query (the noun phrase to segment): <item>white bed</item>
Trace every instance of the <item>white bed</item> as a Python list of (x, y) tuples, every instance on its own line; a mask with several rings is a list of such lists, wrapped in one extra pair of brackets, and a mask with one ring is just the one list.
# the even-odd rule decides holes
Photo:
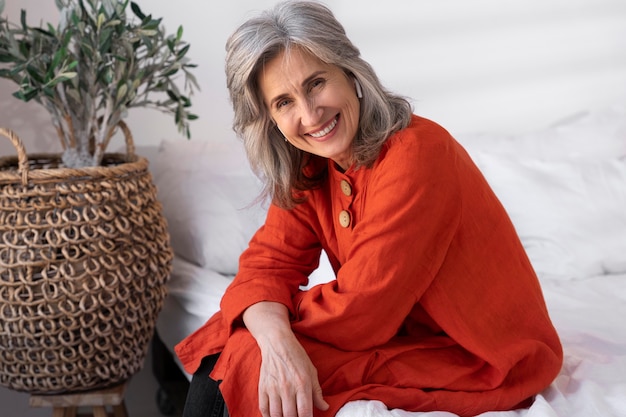
[[(508, 210), (540, 278), (551, 315), (564, 344), (565, 360), (561, 373), (551, 386), (539, 395), (530, 409), (506, 413), (486, 413), (485, 416), (612, 417), (626, 416), (626, 227), (626, 107), (618, 104), (599, 111), (582, 113), (543, 130), (519, 135), (479, 134), (460, 135), (458, 139), (467, 148)], [(204, 323), (218, 308), (220, 297), (236, 271), (238, 256), (263, 219), (265, 206), (250, 204), (259, 189), (258, 180), (249, 172), (240, 143), (164, 141), (153, 165), (154, 176), (169, 224), (176, 256), (167, 300), (157, 323), (158, 334), (169, 348)], [(358, 401), (345, 405), (337, 417), (406, 417), (451, 415), (444, 413), (411, 413), (400, 410), (387, 411), (383, 404), (373, 401)], [(324, 262), (312, 278), (310, 285), (334, 278), (328, 264)]]

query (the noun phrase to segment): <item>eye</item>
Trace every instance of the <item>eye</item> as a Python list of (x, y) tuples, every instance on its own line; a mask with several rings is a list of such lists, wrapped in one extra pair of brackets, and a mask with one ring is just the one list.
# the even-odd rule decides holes
[(291, 103), (291, 100), (284, 98), (286, 99), (282, 99), (275, 102), (275, 106), (278, 111)]
[(310, 84), (309, 85), (309, 92), (313, 91), (313, 90), (321, 88), (325, 84), (325, 80), (322, 78), (318, 78), (313, 80), (312, 80)]

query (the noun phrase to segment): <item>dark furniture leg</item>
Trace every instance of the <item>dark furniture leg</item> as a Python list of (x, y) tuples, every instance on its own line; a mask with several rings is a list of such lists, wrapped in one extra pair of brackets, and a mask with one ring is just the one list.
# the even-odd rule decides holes
[(152, 342), (152, 371), (159, 385), (156, 395), (156, 401), (158, 408), (162, 415), (169, 416), (181, 416), (189, 387), (189, 382), (174, 360), (171, 353), (155, 332)]

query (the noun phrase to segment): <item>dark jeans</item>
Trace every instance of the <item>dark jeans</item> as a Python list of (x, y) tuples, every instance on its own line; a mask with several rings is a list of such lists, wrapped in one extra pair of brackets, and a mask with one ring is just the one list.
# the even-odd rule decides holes
[(209, 376), (217, 361), (219, 354), (208, 356), (203, 359), (199, 368), (193, 375), (189, 388), (183, 412), (183, 417), (227, 417), (228, 413), (223, 398), (219, 389), (219, 382), (212, 379)]

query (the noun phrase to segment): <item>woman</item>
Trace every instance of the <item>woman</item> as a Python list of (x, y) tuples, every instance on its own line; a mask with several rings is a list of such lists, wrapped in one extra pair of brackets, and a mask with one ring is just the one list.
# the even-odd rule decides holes
[[(222, 394), (230, 416), (332, 416), (348, 401), (360, 399), (380, 400), (389, 407), (415, 411), (444, 410), (466, 417), (490, 410), (506, 410), (527, 405), (532, 396), (549, 385), (560, 369), (562, 358), (561, 344), (548, 316), (539, 283), (507, 214), (466, 152), (441, 126), (415, 115), (406, 99), (386, 91), (327, 7), (312, 2), (286, 2), (240, 26), (227, 42), (226, 72), (235, 114), (234, 129), (243, 139), (253, 168), (265, 179), (265, 193), (273, 199), (266, 220), (240, 258), (240, 270), (221, 301), (221, 311), (177, 347), (177, 353), (188, 371), (194, 374), (185, 415), (220, 415)], [(310, 273), (315, 269), (322, 249), (328, 253), (337, 280), (300, 291)]]

